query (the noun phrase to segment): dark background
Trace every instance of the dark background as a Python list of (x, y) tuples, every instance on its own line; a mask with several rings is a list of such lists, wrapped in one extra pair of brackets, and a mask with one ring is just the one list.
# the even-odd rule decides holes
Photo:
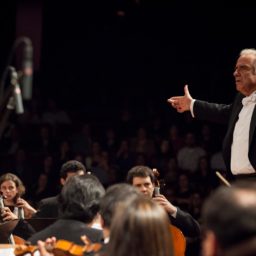
[[(249, 5), (245, 2), (233, 4), (229, 7), (223, 7), (223, 3), (216, 1), (209, 1), (201, 3), (196, 1), (128, 0), (66, 1), (5, 1), (1, 4), (0, 27), (1, 31), (0, 54), (0, 67), (3, 72), (10, 49), (18, 35), (16, 18), (17, 10), (23, 3), (28, 6), (38, 2), (42, 17), (41, 24), (34, 24), (32, 19), (30, 24), (33, 28), (30, 33), (33, 38), (33, 31), (40, 34), (40, 44), (34, 44), (35, 49), (41, 53), (37, 60), (39, 64), (35, 69), (34, 78), (34, 94), (39, 88), (42, 96), (55, 98), (62, 107), (83, 112), (96, 118), (109, 115), (109, 113), (125, 105), (143, 112), (143, 106), (151, 105), (164, 111), (169, 110), (166, 100), (170, 96), (183, 93), (183, 87), (185, 83), (189, 84), (192, 96), (203, 99), (219, 102), (229, 103), (233, 98), (235, 91), (232, 74), (237, 56), (242, 48), (256, 47), (255, 18), (255, 6)], [(22, 21), (19, 20), (19, 28), (22, 28)]]
[[(199, 145), (205, 147), (209, 158), (215, 153), (220, 151), (225, 127), (211, 124), (210, 129), (210, 137), (204, 136), (202, 131), (205, 124), (192, 119), (189, 113), (181, 115), (176, 113), (166, 102), (170, 96), (183, 94), (183, 87), (187, 82), (193, 97), (221, 103), (231, 103), (235, 93), (235, 86), (232, 72), (239, 53), (243, 48), (256, 48), (255, 4), (249, 4), (245, 1), (224, 7), (227, 3), (219, 1), (145, 0), (96, 0), (74, 1), (35, 0), (17, 1), (0, 1), (0, 74), (3, 73), (12, 47), (17, 38), (24, 36), (30, 37), (34, 47), (34, 72), (33, 95), (31, 102), (35, 102), (35, 109), (25, 101), (25, 113), (19, 118), (14, 111), (0, 145), (0, 171), (5, 172), (10, 170), (21, 175), (30, 194), (34, 196), (36, 188), (34, 180), (39, 180), (41, 174), (47, 175), (48, 183), (42, 194), (33, 199), (36, 204), (40, 198), (56, 194), (56, 182), (62, 162), (77, 156), (74, 149), (61, 158), (62, 142), (68, 142), (76, 146), (82, 141), (83, 151), (81, 157), (86, 164), (87, 157), (92, 160), (92, 143), (100, 141), (106, 156), (94, 164), (92, 173), (97, 173), (97, 168), (108, 173), (109, 179), (105, 184), (122, 180), (130, 166), (137, 165), (143, 156), (133, 149), (129, 164), (118, 165), (116, 153), (125, 137), (130, 142), (136, 142), (139, 128), (144, 126), (155, 146), (157, 153), (144, 158), (146, 166), (159, 166), (164, 175), (170, 173), (169, 181), (173, 182), (170, 186), (169, 197), (173, 197), (173, 190), (179, 184), (177, 175), (182, 175), (179, 168), (173, 169), (163, 165), (170, 160), (175, 160), (177, 151), (164, 153), (160, 148), (164, 140), (169, 140), (169, 129), (175, 124), (181, 136), (172, 145), (176, 149), (182, 146), (186, 133), (191, 130), (199, 139)], [(70, 119), (70, 123), (56, 123), (45, 126), (45, 114), (55, 114), (46, 104), (51, 97), (57, 103), (60, 109), (65, 111)], [(205, 188), (208, 192), (202, 194), (202, 200), (214, 185), (213, 172), (204, 181), (205, 175), (197, 189)], [(113, 129), (118, 137), (113, 148), (108, 148), (107, 128)], [(132, 113), (131, 118), (127, 120), (122, 119), (120, 114), (125, 107)], [(12, 61), (19, 70), (19, 50)], [(84, 134), (82, 127), (88, 124), (91, 132)], [(0, 119), (0, 128), (5, 124)], [(49, 168), (48, 159), (52, 162)], [(102, 159), (105, 164), (102, 168)]]

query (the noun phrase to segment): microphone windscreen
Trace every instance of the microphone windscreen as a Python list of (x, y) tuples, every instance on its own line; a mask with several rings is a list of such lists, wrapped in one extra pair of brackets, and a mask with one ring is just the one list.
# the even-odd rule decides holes
[(26, 38), (26, 40), (24, 40), (25, 44), (23, 55), (22, 66), (22, 72), (21, 85), (23, 98), (26, 100), (30, 100), (32, 97), (32, 93), (33, 73), (33, 47), (30, 39)]

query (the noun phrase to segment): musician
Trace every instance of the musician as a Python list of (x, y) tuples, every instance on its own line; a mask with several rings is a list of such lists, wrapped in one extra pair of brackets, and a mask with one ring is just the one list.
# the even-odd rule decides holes
[(114, 215), (111, 227), (111, 238), (107, 250), (107, 255), (123, 256), (127, 256), (131, 255), (136, 256), (142, 255), (167, 256), (174, 256), (173, 250), (172, 237), (169, 228), (169, 220), (166, 213), (161, 206), (148, 198), (144, 197), (138, 197), (125, 204), (121, 205)]
[(110, 232), (110, 228), (115, 211), (119, 204), (140, 196), (141, 196), (141, 194), (137, 189), (130, 185), (125, 183), (119, 183), (111, 186), (107, 188), (106, 193), (100, 202), (100, 208), (101, 224), (103, 228), (104, 238), (105, 244), (109, 241)]
[(130, 169), (127, 175), (127, 182), (132, 185), (138, 188), (140, 192), (149, 197), (152, 197), (154, 201), (161, 205), (165, 209), (169, 216), (172, 224), (180, 229), (186, 237), (199, 238), (200, 234), (200, 230), (199, 223), (188, 213), (183, 211), (179, 208), (175, 206), (167, 200), (165, 196), (161, 194), (157, 195), (154, 195), (155, 183), (156, 179), (152, 169), (147, 166), (135, 166)]
[(100, 199), (105, 193), (105, 189), (95, 175), (84, 174), (86, 175), (76, 175), (69, 178), (63, 187), (58, 198), (60, 214), (56, 222), (37, 233), (28, 239), (32, 244), (36, 244), (39, 239), (43, 241), (49, 237), (55, 236), (57, 240), (62, 239), (78, 244), (83, 245), (81, 238), (82, 235), (86, 235), (92, 242), (101, 242), (103, 238), (102, 230), (99, 230), (92, 227), (97, 216), (98, 216)]
[[(107, 202), (102, 204), (104, 208), (104, 215), (107, 219), (107, 223), (110, 219), (111, 224), (110, 231), (110, 239), (104, 247), (104, 251), (88, 253), (84, 252), (84, 256), (94, 255), (101, 256), (111, 255), (120, 256), (131, 255), (135, 256), (142, 255), (165, 256), (171, 256), (175, 255), (172, 241), (173, 241), (171, 233), (170, 233), (168, 216), (161, 206), (138, 193), (130, 187), (123, 184), (117, 184), (110, 188), (107, 196), (102, 199), (102, 203), (107, 198)], [(54, 254), (47, 252), (46, 247), (48, 245), (54, 245), (56, 238), (54, 237), (50, 237), (45, 242), (41, 241), (37, 242), (41, 256), (54, 256)], [(131, 192), (132, 196), (128, 196), (129, 192)], [(107, 204), (107, 203), (111, 204), (110, 209)], [(121, 197), (125, 200), (120, 201)], [(119, 197), (118, 193), (123, 195)]]
[[(43, 199), (39, 202), (39, 206), (37, 211), (33, 216), (33, 218), (57, 218), (59, 214), (58, 209), (58, 195), (54, 196)], [(75, 175), (82, 175), (86, 173), (86, 169), (84, 165), (80, 162), (76, 160), (70, 160), (66, 162), (61, 166), (60, 175), (60, 182), (61, 186), (63, 186), (69, 178)]]
[(221, 186), (208, 197), (204, 204), (202, 214), (202, 221), (204, 229), (204, 236), (202, 244), (202, 256), (252, 256), (256, 255), (256, 185), (254, 181), (248, 181), (243, 181), (232, 183), (231, 186)]
[(26, 218), (30, 218), (36, 211), (27, 201), (20, 197), (25, 194), (25, 188), (22, 181), (15, 174), (11, 173), (4, 173), (0, 178), (0, 185), (1, 199), (3, 204), (1, 211), (1, 221), (8, 221), (16, 219), (21, 219), (16, 227), (13, 232), (14, 235), (17, 235), (25, 239), (32, 235), (34, 232), (33, 228), (25, 221), (22, 219)]
[(213, 122), (220, 123), (228, 125), (222, 148), (222, 153), (226, 167), (229, 171), (230, 178), (236, 179), (256, 179), (256, 135), (255, 137), (256, 126), (256, 49), (244, 49), (240, 52), (235, 65), (233, 74), (237, 92), (236, 96), (232, 104), (221, 104), (211, 103), (206, 101), (196, 100), (191, 96), (187, 84), (184, 88), (184, 95), (169, 98), (168, 101), (177, 112), (182, 113), (186, 111), (190, 111), (192, 116), (197, 119), (206, 120)]

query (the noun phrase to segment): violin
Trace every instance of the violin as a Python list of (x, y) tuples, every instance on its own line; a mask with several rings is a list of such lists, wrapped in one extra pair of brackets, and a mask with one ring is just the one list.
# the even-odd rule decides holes
[(18, 245), (15, 245), (14, 248), (15, 248), (14, 251), (14, 255), (17, 256), (29, 255), (33, 256), (34, 254), (34, 253), (38, 251), (38, 247), (37, 246), (22, 244)]
[[(174, 255), (175, 256), (183, 256), (185, 255), (186, 245), (186, 241), (185, 237), (180, 229), (175, 226), (171, 224), (170, 224), (169, 228), (172, 236), (173, 241)], [(158, 178), (160, 175), (160, 174), (156, 168), (153, 169), (153, 173), (155, 177), (155, 182), (154, 195), (156, 196), (160, 194), (160, 190), (161, 184), (164, 184), (164, 182), (159, 180)]]
[[(46, 250), (53, 254), (55, 256), (82, 256), (86, 253), (94, 252), (95, 253), (99, 251), (101, 249), (102, 245), (101, 243), (91, 243), (91, 242), (86, 236), (85, 238), (81, 238), (85, 244), (84, 246), (75, 244), (75, 243), (65, 240), (57, 240), (55, 244), (52, 246), (47, 246), (46, 244)], [(34, 255), (38, 250), (38, 246), (32, 245), (28, 245), (22, 244), (24, 245), (17, 245), (15, 246), (14, 255), (17, 256), (29, 255), (34, 256)]]
[(14, 244), (17, 245), (24, 245), (26, 242), (24, 239), (16, 235), (12, 235), (14, 240)]

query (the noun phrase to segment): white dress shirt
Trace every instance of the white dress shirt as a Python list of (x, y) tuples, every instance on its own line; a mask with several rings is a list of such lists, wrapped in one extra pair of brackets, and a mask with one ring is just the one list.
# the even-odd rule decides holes
[(243, 102), (243, 107), (240, 112), (238, 118), (237, 122), (236, 122), (233, 134), (233, 142), (231, 148), (231, 171), (234, 175), (241, 174), (245, 174), (256, 173), (250, 162), (248, 157), (249, 149), (249, 133), (251, 120), (253, 112), (255, 107), (256, 101), (256, 91), (249, 96), (242, 99), (242, 104)]
[[(256, 90), (251, 95), (243, 98), (242, 104), (243, 102), (243, 107), (239, 114), (237, 122), (236, 122), (233, 134), (233, 142), (231, 148), (231, 171), (234, 175), (255, 173), (256, 172), (250, 162), (248, 157), (249, 149), (249, 132), (252, 115), (256, 104)], [(190, 106), (190, 110), (192, 117), (194, 117), (194, 113), (193, 109), (195, 101), (193, 98)]]

